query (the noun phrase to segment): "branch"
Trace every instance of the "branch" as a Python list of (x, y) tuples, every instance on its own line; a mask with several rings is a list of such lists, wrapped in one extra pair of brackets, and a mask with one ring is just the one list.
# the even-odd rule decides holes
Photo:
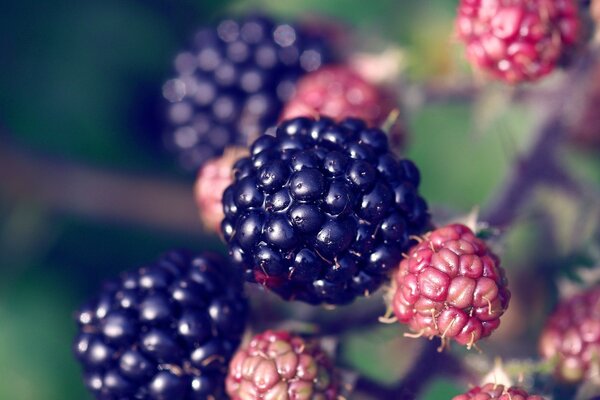
[(506, 179), (494, 197), (495, 201), (482, 213), (482, 219), (495, 226), (506, 227), (517, 217), (520, 210), (526, 202), (532, 190), (540, 184), (544, 183), (561, 187), (575, 191), (579, 191), (579, 187), (564, 170), (557, 160), (557, 151), (566, 135), (569, 113), (572, 104), (576, 103), (575, 99), (581, 97), (585, 87), (588, 83), (586, 79), (582, 79), (593, 64), (593, 54), (589, 52), (582, 56), (564, 79), (559, 89), (550, 100), (551, 107), (547, 112), (545, 119), (540, 123), (535, 136), (535, 140), (529, 151), (514, 162), (513, 166)]
[(362, 393), (372, 398), (381, 399), (414, 400), (431, 379), (440, 374), (456, 376), (464, 374), (460, 364), (450, 352), (438, 352), (437, 350), (440, 344), (440, 340), (436, 337), (434, 340), (428, 341), (424, 344), (417, 358), (414, 360), (412, 369), (408, 372), (402, 380), (395, 385), (391, 386), (386, 386), (361, 375), (356, 382), (354, 389), (356, 393)]
[(202, 232), (190, 187), (184, 183), (176, 183), (162, 179), (152, 178), (120, 172), (107, 171), (53, 158), (46, 158), (34, 152), (26, 151), (11, 143), (0, 134), (0, 193), (16, 201), (35, 202), (54, 211), (78, 214), (97, 219), (109, 220), (119, 223), (123, 222), (187, 234), (198, 234)]

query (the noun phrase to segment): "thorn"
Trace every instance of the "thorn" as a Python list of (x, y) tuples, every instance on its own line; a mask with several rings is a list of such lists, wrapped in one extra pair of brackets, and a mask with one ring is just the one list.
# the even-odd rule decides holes
[(378, 321), (382, 323), (388, 324), (392, 324), (397, 322), (398, 321), (397, 317), (393, 314), (393, 310), (391, 306), (388, 306), (384, 315), (379, 317), (378, 316)]
[(394, 126), (399, 121), (400, 115), (400, 110), (396, 108), (395, 107), (388, 115), (383, 123), (381, 127), (382, 130), (388, 134)]
[(456, 320), (457, 319), (453, 319), (451, 323), (447, 326), (443, 333), (441, 337), (443, 341), (444, 340), (445, 340), (446, 335), (448, 330), (455, 324)]
[(474, 337), (474, 332), (471, 332), (471, 338), (469, 342), (466, 347), (467, 347), (467, 350), (471, 350), (471, 349), (473, 346), (475, 342)]
[(443, 352), (446, 346), (447, 340), (446, 338), (442, 336), (441, 339), (441, 343), (439, 347), (437, 348), (437, 352), (439, 353)]
[(418, 243), (422, 243), (423, 242), (423, 238), (419, 236), (415, 235), (410, 235), (409, 238), (410, 239), (417, 241)]
[(491, 301), (486, 297), (484, 295), (482, 298), (487, 301), (488, 305), (488, 314), (491, 315), (492, 315), (492, 305)]
[(423, 336), (425, 331), (423, 328), (419, 333), (414, 334), (408, 333), (405, 332), (403, 335), (404, 337), (411, 338), (419, 338)]
[(211, 355), (201, 362), (201, 364), (204, 368), (205, 367), (209, 365), (213, 362), (216, 361), (220, 361), (221, 363), (225, 363), (225, 359), (222, 356), (218, 355)]
[(389, 324), (393, 324), (397, 322), (398, 322), (398, 320), (396, 316), (391, 316), (389, 317), (385, 316), (381, 316), (377, 318), (380, 323)]

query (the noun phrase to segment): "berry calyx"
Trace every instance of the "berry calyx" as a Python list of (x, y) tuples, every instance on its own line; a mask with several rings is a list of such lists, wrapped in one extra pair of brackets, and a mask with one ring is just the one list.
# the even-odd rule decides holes
[(528, 394), (528, 392), (521, 388), (513, 386), (509, 387), (500, 384), (488, 383), (483, 386), (473, 388), (466, 393), (453, 397), (453, 400), (544, 400), (542, 396)]
[(310, 303), (344, 304), (376, 290), (402, 258), (402, 254), (412, 243), (410, 236), (424, 232), (429, 224), (427, 205), (418, 192), (420, 178), (418, 168), (410, 160), (399, 160), (390, 153), (386, 136), (380, 129), (370, 128), (360, 119), (346, 119), (338, 123), (324, 117), (319, 119), (299, 118), (285, 121), (278, 126), (276, 136), (263, 135), (252, 144), (249, 157), (240, 159), (234, 166), (235, 181), (223, 194), (224, 216), (222, 231), (232, 257), (249, 281), (259, 283), (288, 300), (298, 300)]
[(247, 304), (238, 281), (219, 257), (207, 255), (192, 257), (187, 252), (173, 251), (159, 258), (156, 262), (123, 274), (119, 280), (107, 283), (95, 299), (82, 308), (77, 315), (79, 331), (74, 346), (75, 355), (83, 367), (86, 385), (98, 399), (125, 399), (186, 400), (191, 398), (224, 399), (224, 383), (228, 363), (240, 343), (246, 322)]
[(393, 285), (391, 306), (398, 321), (407, 324), (416, 335), (411, 336), (442, 337), (442, 348), (450, 339), (470, 348), (482, 338), (489, 336), (500, 325), (500, 318), (508, 306), (510, 295), (504, 273), (498, 257), (492, 253), (484, 241), (480, 239), (466, 226), (459, 224), (452, 224), (432, 231), (423, 236), (418, 244), (412, 247), (393, 275)]
[(253, 337), (247, 346), (242, 346), (232, 359), (226, 381), (226, 391), (232, 400), (287, 399), (307, 400), (311, 399), (334, 400), (338, 398), (339, 386), (337, 374), (328, 356), (320, 347), (317, 341), (303, 338), (285, 331), (267, 331)]
[(547, 321), (540, 337), (539, 346), (540, 354), (547, 359), (552, 359), (557, 363), (554, 372), (556, 377), (565, 382), (577, 383), (589, 377), (600, 369), (600, 315), (598, 311), (600, 304), (600, 288), (596, 287), (588, 291), (561, 302)]
[(495, 77), (512, 84), (527, 81), (534, 81), (552, 72), (562, 56), (579, 41), (581, 26), (577, 0), (461, 0), (456, 21), (456, 28), (459, 39), (465, 43), (467, 57), (473, 65)]

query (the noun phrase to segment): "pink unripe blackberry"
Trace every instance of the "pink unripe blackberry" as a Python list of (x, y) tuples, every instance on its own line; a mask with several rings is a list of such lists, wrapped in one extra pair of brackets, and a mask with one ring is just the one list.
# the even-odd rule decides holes
[(476, 387), (463, 394), (454, 397), (452, 400), (543, 400), (543, 397), (538, 395), (530, 395), (524, 390), (518, 387), (507, 387), (503, 385), (491, 383), (488, 383), (481, 387)]
[(247, 154), (247, 150), (240, 147), (231, 147), (226, 149), (223, 155), (219, 157), (211, 159), (203, 165), (199, 171), (194, 186), (194, 196), (196, 204), (198, 208), (200, 218), (205, 228), (210, 231), (220, 233), (220, 224), (224, 217), (222, 202), (222, 195), (226, 188), (233, 182), (232, 169), (236, 161)]
[[(339, 121), (349, 117), (362, 119), (370, 126), (379, 126), (384, 123), (397, 106), (390, 95), (377, 86), (369, 82), (350, 67), (343, 65), (334, 65), (324, 67), (306, 75), (298, 82), (295, 94), (285, 106), (280, 119), (283, 120), (298, 117), (312, 117), (323, 115)], [(396, 146), (401, 144), (404, 134), (397, 123), (389, 133), (391, 145)]]
[(540, 337), (539, 348), (541, 355), (547, 359), (553, 359), (556, 363), (555, 376), (561, 380), (576, 383), (597, 373), (600, 368), (600, 286), (575, 296), (559, 304), (557, 308), (547, 321)]
[(393, 275), (394, 293), (391, 304), (394, 313), (399, 322), (406, 323), (416, 336), (441, 337), (444, 342), (451, 339), (469, 348), (480, 339), (488, 336), (500, 325), (500, 317), (505, 311), (511, 297), (499, 258), (489, 250), (485, 242), (478, 238), (468, 227), (458, 224), (453, 224), (435, 230), (425, 235), (418, 244), (412, 247)]
[(466, 44), (466, 56), (472, 64), (497, 78), (513, 84), (525, 81), (533, 81), (552, 72), (562, 55), (578, 41), (581, 28), (577, 0), (461, 0), (456, 21), (456, 28), (459, 39)]
[(320, 347), (316, 341), (305, 339), (299, 336), (283, 331), (268, 331), (254, 336), (247, 346), (242, 346), (234, 356), (229, 367), (229, 371), (226, 381), (226, 390), (232, 400), (256, 400), (260, 399), (271, 400), (336, 400), (338, 395), (338, 383), (337, 376), (327, 355)]

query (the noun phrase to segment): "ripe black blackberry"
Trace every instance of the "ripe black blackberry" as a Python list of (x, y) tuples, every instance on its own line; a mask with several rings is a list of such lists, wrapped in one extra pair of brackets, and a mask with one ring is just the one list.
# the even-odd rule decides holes
[(86, 385), (98, 399), (161, 399), (176, 400), (224, 398), (224, 384), (228, 363), (239, 344), (246, 323), (247, 305), (241, 289), (241, 279), (236, 280), (220, 258), (210, 255), (191, 257), (187, 252), (175, 251), (163, 256), (154, 263), (126, 273), (118, 281), (106, 283), (98, 297), (78, 312), (79, 332), (74, 345), (75, 354), (83, 366)]
[(419, 171), (410, 160), (397, 160), (389, 151), (386, 134), (378, 128), (368, 128), (362, 120), (346, 119), (338, 124), (327, 118), (318, 119), (296, 118), (282, 123), (277, 129), (276, 136), (263, 135), (252, 144), (250, 156), (239, 160), (234, 166), (235, 182), (224, 191), (223, 200), (225, 218), (222, 224), (222, 231), (234, 260), (245, 272), (247, 281), (260, 283), (287, 299), (313, 303), (343, 304), (378, 288), (389, 271), (397, 266), (412, 240), (411, 236), (423, 233), (429, 224), (427, 205), (417, 192), (420, 179)]
[(276, 123), (283, 104), (294, 92), (295, 81), (303, 74), (317, 69), (331, 58), (323, 39), (287, 24), (276, 24), (265, 17), (249, 17), (239, 21), (228, 19), (221, 21), (216, 28), (203, 29), (195, 36), (192, 49), (181, 53), (175, 59), (176, 77), (166, 82), (163, 88), (163, 95), (169, 102), (167, 117), (172, 128), (166, 134), (166, 145), (178, 153), (183, 168), (194, 170), (210, 158), (221, 155), (227, 145), (245, 145), (254, 137)]

